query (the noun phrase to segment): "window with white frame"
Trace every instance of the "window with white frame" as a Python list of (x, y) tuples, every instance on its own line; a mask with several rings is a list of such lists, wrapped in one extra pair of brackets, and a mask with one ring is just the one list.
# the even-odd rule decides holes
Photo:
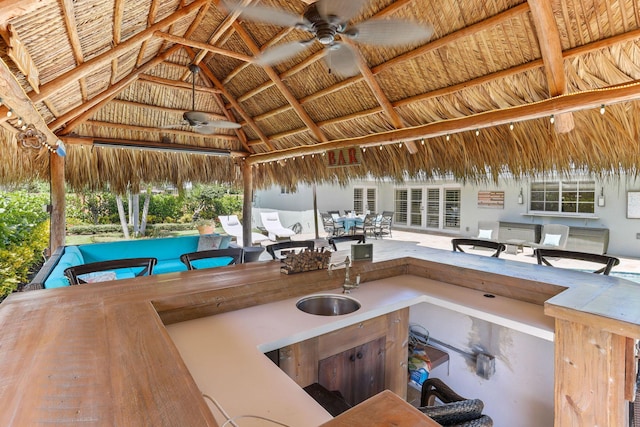
[(395, 189), (395, 204), (394, 202), (395, 209), (395, 222), (397, 223), (406, 224), (408, 215), (408, 189)]
[(376, 210), (376, 188), (365, 188), (355, 187), (353, 193), (353, 208), (356, 214), (366, 214), (368, 210), (370, 213), (374, 213)]
[(595, 199), (595, 181), (550, 181), (548, 182), (535, 182), (531, 184), (530, 197), (530, 211), (576, 214), (594, 213)]

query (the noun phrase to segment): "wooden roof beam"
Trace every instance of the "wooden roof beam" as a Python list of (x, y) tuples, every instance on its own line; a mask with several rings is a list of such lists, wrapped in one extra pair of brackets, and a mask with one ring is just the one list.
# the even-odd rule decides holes
[(192, 47), (193, 48), (200, 49), (214, 54), (218, 54), (233, 58), (246, 62), (253, 62), (254, 58), (246, 55), (216, 47), (207, 43), (204, 43), (165, 33), (157, 30), (154, 34), (155, 37), (161, 38), (170, 42)]
[[(560, 36), (553, 13), (551, 2), (547, 0), (528, 0), (538, 39), (544, 65), (544, 69), (549, 89), (550, 96), (553, 97), (567, 93), (567, 87)], [(575, 126), (572, 114), (563, 114), (555, 117), (554, 125), (556, 130), (561, 133), (566, 133), (572, 130)]]
[(404, 124), (402, 119), (394, 109), (391, 103), (383, 91), (365, 60), (358, 49), (353, 42), (345, 40), (342, 42), (349, 44), (353, 49), (354, 55), (359, 69), (366, 83), (369, 87), (380, 106), (381, 106), (393, 125), (396, 129), (403, 128)]
[(45, 135), (48, 143), (54, 147), (57, 146), (58, 137), (53, 134), (33, 104), (27, 96), (11, 71), (4, 61), (0, 57), (0, 91), (4, 110), (2, 114), (6, 119), (7, 105), (13, 110), (13, 114), (21, 117), (26, 124), (31, 124), (40, 132)]
[[(292, 107), (296, 113), (303, 122), (310, 130), (317, 140), (324, 142), (328, 140), (325, 135), (311, 118), (285, 84), (274, 69), (269, 66), (262, 66), (263, 69)], [(260, 54), (260, 49), (240, 24), (234, 21), (233, 27), (237, 33), (254, 55)]]
[(444, 136), (449, 134), (509, 124), (514, 122), (544, 118), (551, 116), (592, 108), (598, 108), (603, 104), (611, 104), (629, 101), (634, 101), (640, 98), (640, 80), (632, 83), (594, 90), (563, 95), (538, 102), (501, 110), (495, 110), (463, 117), (435, 122), (429, 124), (359, 137), (338, 140), (268, 153), (252, 155), (245, 160), (249, 164), (255, 164), (279, 160), (297, 156), (321, 153), (329, 149), (338, 149), (353, 146), (368, 147)]
[[(242, 0), (239, 5), (238, 9), (226, 16), (222, 23), (214, 31), (207, 41), (206, 45), (214, 45), (224, 36), (241, 13), (241, 8), (251, 3), (253, 0)], [(199, 64), (209, 51), (203, 49), (192, 58), (192, 63)], [(186, 80), (188, 76), (188, 73), (184, 73), (181, 79)], [(215, 4), (219, 7), (220, 0), (213, 0)]]
[(70, 70), (46, 84), (41, 86), (40, 93), (31, 92), (28, 94), (30, 99), (35, 103), (39, 102), (80, 79), (98, 70), (116, 58), (152, 37), (155, 31), (164, 29), (175, 22), (183, 18), (204, 5), (210, 0), (196, 0), (184, 8), (177, 11), (161, 21), (135, 35), (112, 49), (98, 56), (87, 61), (75, 68)]
[[(542, 67), (544, 63), (542, 59), (538, 59), (514, 67), (493, 73), (451, 86), (446, 87), (393, 102), (394, 107), (397, 107), (424, 101), (482, 85), (500, 79)], [(640, 38), (640, 29), (601, 40), (597, 41), (565, 51), (562, 54), (565, 60), (599, 50), (608, 48), (614, 45), (635, 40)]]
[[(153, 25), (155, 21), (157, 15), (158, 7), (159, 0), (152, 0), (149, 7), (149, 11), (147, 17), (147, 28)], [(146, 49), (149, 40), (145, 40), (142, 44), (139, 50), (138, 54), (135, 67), (139, 67), (142, 63)], [(201, 14), (205, 8), (201, 8), (199, 12)]]
[[(84, 59), (80, 40), (77, 31), (77, 24), (75, 18), (75, 12), (73, 0), (63, 0), (61, 2), (62, 14), (73, 55), (77, 65), (84, 63)], [(79, 79), (81, 97), (84, 102), (88, 97), (88, 93), (85, 78)]]
[[(374, 107), (374, 108), (340, 117), (327, 120), (326, 121), (318, 122), (318, 126), (322, 127), (327, 125), (331, 125), (347, 121), (354, 119), (361, 118), (371, 115), (383, 112), (382, 107)], [(304, 127), (284, 132), (270, 135), (270, 139), (275, 140), (309, 131), (306, 127)], [(260, 141), (249, 141), (250, 146), (260, 143)], [(411, 154), (415, 154), (412, 147), (407, 147)]]
[[(276, 43), (290, 33), (295, 28), (289, 27), (282, 30), (274, 37), (262, 46), (260, 48), (261, 52)], [(222, 81), (223, 84), (227, 84), (251, 63), (246, 63), (241, 64), (229, 73)]]

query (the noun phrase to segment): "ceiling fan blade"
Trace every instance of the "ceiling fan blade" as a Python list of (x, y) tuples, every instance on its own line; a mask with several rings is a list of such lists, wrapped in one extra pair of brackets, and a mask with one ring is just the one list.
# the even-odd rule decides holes
[(352, 47), (344, 43), (336, 43), (327, 48), (327, 52), (324, 59), (330, 71), (344, 77), (352, 77), (360, 72), (357, 62), (356, 57)]
[(309, 45), (313, 43), (313, 39), (308, 41), (299, 41), (289, 42), (267, 49), (255, 58), (258, 65), (273, 65), (293, 57), (306, 49)]
[(340, 17), (340, 22), (346, 22), (354, 17), (361, 11), (368, 0), (319, 0), (314, 3), (320, 15), (325, 18), (332, 16)]
[(237, 123), (229, 121), (223, 120), (212, 119), (210, 115), (204, 112), (194, 111), (184, 112), (184, 117), (187, 122), (187, 125), (194, 126), (208, 126), (213, 128), (228, 129), (236, 129), (241, 127), (241, 125)]
[(211, 127), (215, 129), (236, 129), (241, 128), (241, 125), (237, 123), (229, 121), (221, 120), (216, 120), (212, 121), (204, 122), (202, 126), (209, 127)]
[(301, 17), (292, 13), (269, 7), (259, 6), (247, 6), (243, 7), (239, 4), (231, 2), (225, 2), (224, 4), (229, 11), (240, 11), (240, 17), (252, 21), (287, 27), (294, 27), (299, 24), (304, 24)]
[(344, 35), (349, 37), (358, 42), (368, 44), (373, 44), (383, 46), (395, 46), (427, 41), (433, 34), (433, 27), (429, 24), (419, 25), (409, 21), (394, 19), (372, 19), (363, 22), (353, 27), (349, 27), (344, 31)]
[(196, 133), (203, 134), (213, 134), (216, 132), (216, 128), (212, 126), (204, 125), (196, 125), (198, 126), (193, 126), (192, 128)]

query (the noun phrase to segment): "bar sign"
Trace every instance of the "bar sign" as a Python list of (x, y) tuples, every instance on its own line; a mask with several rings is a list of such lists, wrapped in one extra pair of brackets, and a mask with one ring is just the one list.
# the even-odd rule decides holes
[(362, 160), (361, 151), (359, 147), (348, 147), (348, 148), (329, 150), (327, 152), (327, 167), (340, 167), (347, 166), (360, 165)]

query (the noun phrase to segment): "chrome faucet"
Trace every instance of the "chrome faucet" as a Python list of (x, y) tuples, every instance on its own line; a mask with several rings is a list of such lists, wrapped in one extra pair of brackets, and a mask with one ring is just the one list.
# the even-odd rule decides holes
[(358, 288), (360, 281), (360, 276), (358, 275), (355, 283), (351, 282), (350, 277), (350, 272), (351, 262), (349, 257), (347, 256), (344, 262), (336, 263), (331, 263), (328, 269), (330, 274), (334, 267), (345, 265), (345, 279), (343, 285), (342, 284), (344, 294), (348, 294), (353, 289)]

